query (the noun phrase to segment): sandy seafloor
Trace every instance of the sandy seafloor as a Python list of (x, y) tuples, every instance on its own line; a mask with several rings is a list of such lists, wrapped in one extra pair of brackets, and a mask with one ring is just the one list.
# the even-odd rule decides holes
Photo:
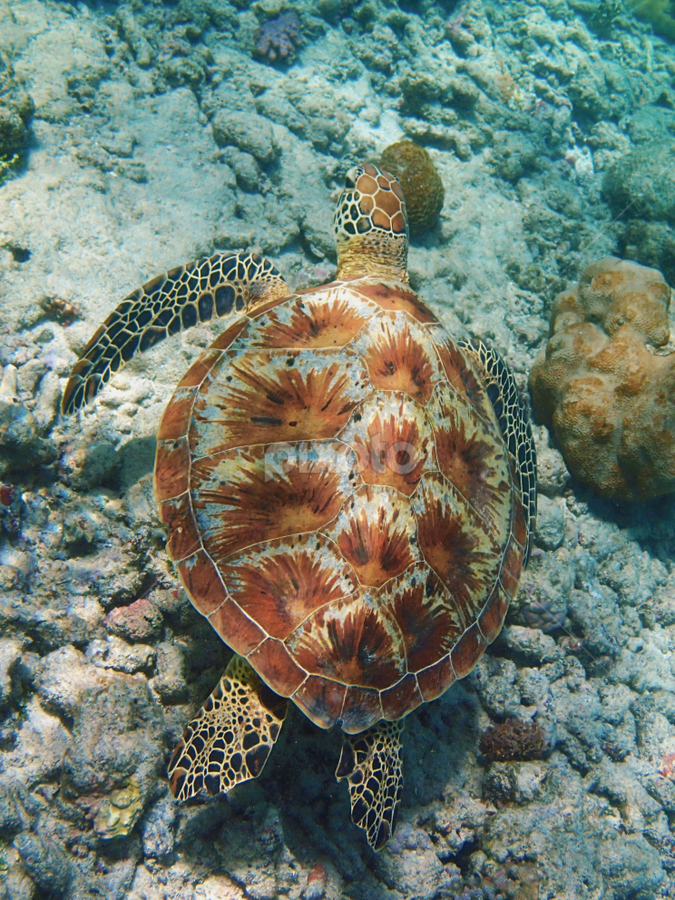
[[(667, 204), (675, 189), (668, 158), (675, 128), (675, 48), (616, 1), (418, 3), (340, 0), (282, 6), (278, 1), (183, 0), (179, 4), (0, 1), (0, 48), (36, 107), (22, 164), (2, 173), (0, 185), (0, 468), (0, 897), (222, 900), (226, 898), (523, 898), (638, 900), (675, 895), (675, 662), (675, 508), (671, 497), (638, 506), (602, 501), (570, 478), (544, 427), (536, 427), (542, 492), (535, 551), (503, 632), (469, 678), (409, 717), (405, 741), (405, 785), (398, 833), (385, 851), (375, 856), (349, 821), (347, 789), (333, 780), (341, 739), (317, 730), (296, 710), (259, 782), (239, 787), (228, 798), (186, 806), (168, 798), (164, 769), (171, 746), (223, 671), (227, 650), (188, 602), (168, 562), (152, 495), (153, 438), (161, 411), (183, 371), (222, 326), (200, 326), (135, 360), (78, 419), (63, 421), (57, 410), (67, 371), (88, 337), (122, 297), (156, 273), (219, 248), (255, 248), (274, 259), (292, 285), (320, 283), (333, 273), (332, 204), (347, 168), (406, 135), (427, 146), (445, 185), (445, 201), (438, 227), (410, 247), (411, 281), (454, 335), (490, 339), (514, 367), (521, 388), (547, 334), (550, 303), (590, 262), (612, 252), (660, 266), (673, 283), (675, 247), (668, 219), (640, 212), (651, 230), (642, 245), (626, 238), (630, 211), (614, 210), (603, 183), (615, 162), (641, 149), (664, 166), (644, 185)], [(477, 751), (485, 727), (510, 717), (538, 721), (548, 748), (539, 759), (488, 763)], [(289, 7), (301, 15), (303, 44), (287, 64), (254, 57), (258, 26)], [(237, 138), (215, 142), (212, 123), (240, 110)], [(5, 80), (0, 103), (12, 102)]]

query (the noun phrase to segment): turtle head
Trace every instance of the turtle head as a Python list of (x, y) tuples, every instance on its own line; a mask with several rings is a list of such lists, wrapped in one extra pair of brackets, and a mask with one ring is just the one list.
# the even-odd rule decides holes
[(405, 200), (400, 184), (394, 177), (370, 163), (365, 163), (348, 170), (345, 187), (339, 197), (334, 219), (334, 225), (338, 257), (338, 279), (370, 275), (396, 278), (407, 282), (408, 227)]

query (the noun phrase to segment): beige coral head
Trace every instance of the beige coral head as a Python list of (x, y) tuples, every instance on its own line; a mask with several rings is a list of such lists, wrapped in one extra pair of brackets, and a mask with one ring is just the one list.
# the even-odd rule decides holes
[(334, 219), (334, 225), (338, 257), (338, 279), (372, 275), (407, 282), (408, 227), (405, 201), (402, 189), (394, 177), (369, 162), (350, 169), (346, 176), (345, 187), (339, 198)]
[(531, 371), (530, 386), (536, 417), (554, 431), (570, 471), (579, 480), (594, 487), (601, 495), (622, 500), (642, 501), (675, 491), (675, 355), (654, 352), (669, 341), (668, 311), (671, 291), (660, 272), (631, 262), (608, 257), (586, 267), (577, 286), (557, 296), (553, 307), (550, 340)]
[(642, 337), (646, 343), (658, 347), (665, 345), (669, 339), (668, 311), (671, 297), (671, 290), (660, 272), (628, 260), (621, 260), (614, 257), (606, 257), (586, 267), (580, 279), (578, 289), (579, 304), (583, 312), (585, 321), (597, 324), (612, 338), (621, 327), (630, 327)]

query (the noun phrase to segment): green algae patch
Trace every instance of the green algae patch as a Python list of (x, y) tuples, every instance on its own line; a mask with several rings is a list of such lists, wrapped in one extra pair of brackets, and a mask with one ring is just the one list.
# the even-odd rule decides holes
[(675, 3), (671, 0), (626, 0), (627, 7), (640, 19), (651, 24), (655, 33), (675, 43)]

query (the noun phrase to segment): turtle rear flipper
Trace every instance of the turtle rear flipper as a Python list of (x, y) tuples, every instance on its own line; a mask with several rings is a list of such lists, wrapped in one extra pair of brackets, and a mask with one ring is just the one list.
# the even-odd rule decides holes
[(393, 833), (395, 827), (402, 790), (401, 736), (404, 726), (402, 720), (392, 722), (383, 720), (360, 734), (345, 736), (341, 754), (336, 771), (337, 781), (348, 778), (351, 806), (351, 817), (354, 824), (365, 830), (368, 842), (375, 851), (382, 850)]
[(173, 753), (168, 767), (169, 785), (173, 797), (179, 800), (187, 800), (204, 791), (213, 796), (227, 792), (240, 782), (255, 778), (260, 774), (277, 739), (288, 709), (288, 700), (272, 692), (262, 681), (245, 659), (235, 655), (230, 661), (220, 682), (195, 717), (188, 725)]
[(268, 260), (252, 253), (220, 253), (174, 269), (153, 279), (124, 299), (96, 331), (73, 368), (62, 398), (62, 412), (67, 415), (78, 411), (94, 398), (111, 377), (137, 354), (153, 346), (170, 336), (200, 323), (238, 313), (245, 313), (258, 304), (286, 295), (289, 289), (276, 267)]

